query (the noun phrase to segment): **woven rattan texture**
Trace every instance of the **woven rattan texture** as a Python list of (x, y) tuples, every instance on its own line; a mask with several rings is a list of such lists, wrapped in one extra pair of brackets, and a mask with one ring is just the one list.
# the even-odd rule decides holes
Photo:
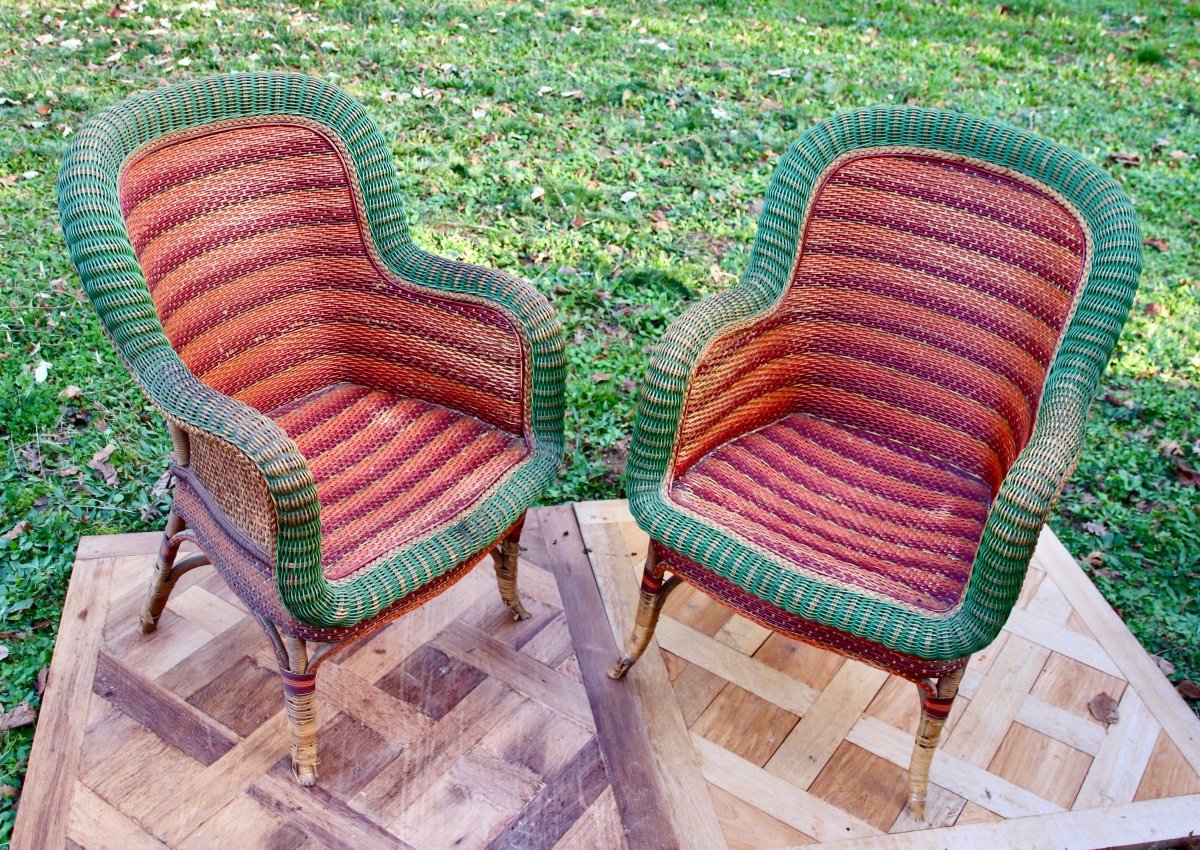
[[(785, 155), (769, 188), (748, 270), (739, 285), (693, 308), (671, 327), (656, 347), (643, 388), (628, 464), (631, 508), (643, 528), (669, 548), (778, 609), (908, 654), (942, 661), (962, 658), (995, 638), (1016, 598), (1042, 524), (1079, 454), (1087, 408), (1129, 309), (1140, 270), (1140, 237), (1135, 214), (1123, 191), (1095, 165), (1050, 141), (998, 124), (945, 112), (906, 108), (876, 108), (845, 113), (811, 128)], [(815, 417), (847, 430), (871, 433), (922, 463), (958, 474), (993, 497), (969, 568), (904, 589), (880, 587), (823, 569), (798, 569), (781, 551), (684, 506), (672, 494), (676, 476), (717, 446), (791, 414)], [(863, 527), (863, 500), (842, 517), (875, 537), (891, 516), (878, 513)], [(892, 533), (889, 546), (901, 545), (920, 529), (921, 519), (909, 518), (909, 531)], [(940, 585), (966, 577), (961, 599)], [(921, 477), (908, 483), (930, 489)]]
[[(279, 595), (290, 614), (317, 627), (351, 627), (386, 611), (412, 586), (475, 559), (513, 525), (553, 477), (562, 449), (563, 338), (548, 302), (528, 284), (506, 274), (433, 257), (413, 245), (398, 194), (392, 155), (375, 125), (359, 104), (322, 80), (287, 74), (242, 74), (207, 78), (130, 98), (97, 114), (72, 141), (58, 180), (60, 215), (73, 261), (105, 327), (137, 381), (170, 421), (185, 431), (222, 441), (247, 458), (270, 494), (276, 535), (268, 549)], [(324, 576), (321, 542), (322, 516), (317, 484), (303, 454), (284, 430), (263, 413), (333, 384), (346, 381), (472, 414), (521, 438), (529, 459), (466, 512), (350, 577), (333, 583)], [(289, 335), (311, 361), (297, 363), (270, 338)], [(435, 360), (448, 357), (443, 379), (433, 377)], [(260, 331), (250, 327), (251, 316), (268, 322)]]

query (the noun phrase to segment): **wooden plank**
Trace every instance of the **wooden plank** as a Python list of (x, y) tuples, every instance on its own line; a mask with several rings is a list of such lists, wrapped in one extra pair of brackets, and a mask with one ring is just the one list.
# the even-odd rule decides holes
[[(1119, 721), (1108, 726), (1106, 739), (1102, 744), (1075, 800), (1074, 809), (1099, 808), (1132, 801), (1154, 749), (1161, 727), (1135, 689), (1129, 687), (1118, 705)], [(1195, 823), (1200, 828), (1200, 812)]]
[(361, 677), (331, 661), (320, 668), (318, 676), (318, 699), (354, 717), (372, 729), (405, 747), (426, 732), (431, 724), (429, 718), (409, 704), (373, 686)]
[(162, 532), (143, 532), (117, 535), (80, 536), (76, 556), (77, 561), (95, 560), (114, 557), (149, 555), (157, 554), (162, 536)]
[(1113, 676), (1121, 676), (1121, 670), (1098, 642), (1066, 627), (1019, 609), (1014, 609), (1005, 626), (1006, 631), (1064, 655)]
[[(1017, 818), (1029, 815), (1049, 814), (1061, 810), (1059, 806), (980, 767), (939, 749), (935, 754), (931, 769), (931, 782), (1006, 818)], [(913, 736), (871, 716), (862, 716), (847, 736), (847, 740), (907, 770), (913, 745)]]
[(1093, 761), (1087, 754), (1014, 722), (988, 768), (990, 773), (1009, 780), (1065, 809), (1073, 808), (1072, 804)]
[(697, 735), (692, 735), (693, 744), (702, 760), (704, 775), (708, 782), (747, 802), (776, 819), (799, 831), (820, 841), (827, 841), (839, 838), (877, 834), (881, 831), (870, 824), (771, 774)]
[(765, 765), (797, 723), (797, 716), (735, 685), (728, 684), (692, 726), (691, 731), (759, 766)]
[(804, 715), (813, 704), (818, 692), (788, 675), (777, 670), (669, 617), (662, 617), (656, 629), (656, 638), (660, 647), (796, 715)]
[(1200, 810), (1200, 795), (1119, 805), (1100, 813), (1093, 811), (1073, 811), (994, 822), (973, 824), (902, 834), (843, 841), (828, 845), (831, 850), (944, 850), (948, 848), (970, 848), (974, 850), (1086, 850), (1102, 847), (1125, 847), (1174, 846), (1187, 838), (1196, 828), (1196, 812)]
[(597, 799), (609, 784), (599, 743), (594, 737), (557, 775), (550, 779), (529, 805), (498, 835), (487, 846), (488, 850), (550, 850)]
[(762, 811), (753, 804), (734, 795), (715, 785), (710, 784), (709, 789), (718, 816), (731, 850), (761, 850), (759, 848), (815, 844), (816, 840), (802, 833)]
[(116, 848), (123, 850), (162, 850), (163, 845), (139, 825), (76, 779), (70, 801), (68, 836), (81, 847)]
[(1088, 722), (1070, 712), (1045, 702), (1038, 697), (1031, 694), (1026, 696), (1015, 717), (1015, 721), (1094, 757), (1106, 737), (1104, 726)]
[(518, 691), (565, 714), (585, 728), (594, 729), (594, 723), (587, 693), (583, 686), (519, 651), (511, 649), (488, 634), (464, 623), (456, 622), (441, 632), (431, 643), (452, 656), (472, 665), (492, 676), (499, 678)]
[[(268, 848), (272, 850), (299, 850), (307, 846), (307, 839), (302, 830), (280, 819), (244, 792), (236, 797), (191, 833), (177, 846), (178, 850), (213, 850), (217, 848)], [(157, 847), (162, 850), (163, 844)]]
[(769, 772), (807, 791), (837, 748), (888, 678), (888, 674), (856, 661), (847, 661), (838, 672), (765, 766)]
[(685, 837), (676, 835), (668, 815), (672, 810), (670, 794), (663, 786), (653, 763), (646, 719), (638, 705), (636, 690), (608, 679), (607, 671), (618, 655), (611, 624), (603, 617), (604, 608), (588, 556), (584, 551), (584, 540), (571, 507), (548, 508), (540, 518), (546, 549), (551, 552), (569, 629), (596, 725), (599, 745), (631, 848), (676, 847), (686, 843)]
[(254, 781), (248, 791), (249, 795), (277, 816), (319, 841), (322, 846), (334, 850), (412, 850), (405, 842), (347, 806), (319, 785), (309, 788), (302, 788), (296, 784), (285, 767)]
[(909, 791), (906, 771), (882, 758), (851, 743), (843, 741), (808, 791), (840, 810), (857, 817), (882, 832), (888, 832), (905, 807)]
[(1167, 732), (1191, 767), (1200, 775), (1200, 721), (1183, 700), (1097, 589), (1088, 579), (1072, 556), (1048, 528), (1044, 528), (1038, 542), (1034, 559), (1058, 585), (1075, 610), (1089, 626), (1097, 640), (1119, 669), (1121, 674), (1136, 690), (1160, 724)]
[[(638, 582), (628, 560), (628, 547), (619, 530), (604, 522), (576, 526), (583, 540), (572, 544), (569, 535), (575, 522), (558, 512), (547, 514), (558, 523), (547, 531), (548, 538), (565, 532), (564, 545), (571, 543), (569, 550), (559, 554), (558, 564), (569, 570), (581, 592), (572, 605), (564, 591), (564, 601), (588, 691), (599, 701), (617, 699), (629, 701), (631, 717), (639, 719), (636, 744), (640, 750), (647, 734), (653, 759), (651, 781), (663, 802), (657, 803), (665, 811), (681, 813), (674, 820), (672, 841), (683, 847), (725, 850), (727, 845), (701, 773), (699, 759), (691, 745), (689, 735), (660, 651), (654, 643), (619, 685), (606, 680), (607, 670), (618, 658), (618, 649), (632, 629)], [(584, 506), (583, 513), (597, 515), (628, 513), (623, 503)], [(588, 633), (575, 634), (574, 623), (584, 616), (582, 611), (607, 612), (607, 619), (590, 615)], [(624, 779), (610, 772), (619, 807), (626, 792)], [(635, 727), (620, 723), (612, 728), (618, 742)], [(647, 839), (662, 842), (663, 827), (653, 826)], [(628, 840), (631, 847), (645, 846), (631, 833)], [(588, 548), (586, 561), (579, 558), (585, 541)], [(613, 766), (606, 750), (606, 765)], [(603, 696), (623, 692), (624, 697)], [(601, 733), (603, 745), (610, 735)], [(597, 721), (604, 713), (597, 708)], [(628, 825), (628, 812), (621, 810)], [(622, 758), (619, 749), (613, 758)]]
[(623, 828), (611, 786), (606, 788), (592, 805), (563, 836), (553, 850), (628, 850)]
[(88, 716), (98, 650), (102, 633), (112, 561), (106, 558), (95, 560), (77, 560), (74, 565), (53, 656), (52, 670), (44, 696), (11, 844), (12, 850), (32, 850), (44, 847), (58, 848), (66, 841), (70, 814), (70, 803), (80, 762), (85, 720)]
[(953, 755), (980, 767), (986, 767), (997, 752), (1012, 722), (1050, 654), (1049, 650), (1018, 637), (1011, 637), (995, 662), (991, 672), (981, 685), (955, 728), (941, 748), (945, 753)]
[(235, 626), (248, 616), (246, 611), (198, 585), (194, 585), (181, 591), (177, 588), (170, 597), (168, 607), (178, 615), (190, 620), (215, 636)]
[(715, 640), (747, 656), (751, 656), (774, 634), (771, 630), (742, 616), (735, 615), (713, 636)]
[(1161, 732), (1135, 796), (1135, 801), (1154, 799), (1191, 794), (1200, 794), (1200, 776), (1188, 765), (1171, 739), (1165, 732)]
[(160, 688), (153, 682), (127, 667), (104, 650), (98, 656), (92, 691), (106, 699), (126, 714), (155, 733), (160, 738), (202, 764), (209, 765), (231, 750), (240, 739), (236, 733), (195, 708), (173, 693)]

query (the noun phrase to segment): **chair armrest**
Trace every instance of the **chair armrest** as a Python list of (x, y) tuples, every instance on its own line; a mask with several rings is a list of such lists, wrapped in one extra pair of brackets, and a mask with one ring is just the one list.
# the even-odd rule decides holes
[(646, 499), (657, 500), (678, 472), (672, 468), (688, 395), (689, 384), (713, 342), (728, 335), (745, 332), (762, 319), (774, 300), (769, 285), (757, 278), (749, 277), (734, 287), (696, 304), (675, 320), (652, 349), (636, 412), (628, 464), (628, 493), (635, 516)]
[[(506, 316), (518, 335), (522, 353), (522, 361), (509, 364), (496, 364), (493, 368), (521, 381), (527, 442), (539, 453), (545, 451), (554, 455), (556, 465), (562, 454), (566, 363), (564, 331), (549, 301), (528, 282), (510, 274), (437, 256), (410, 246), (384, 256), (392, 271), (404, 281), (434, 290), (444, 296), (484, 304)], [(481, 375), (480, 382), (495, 380), (497, 374)]]

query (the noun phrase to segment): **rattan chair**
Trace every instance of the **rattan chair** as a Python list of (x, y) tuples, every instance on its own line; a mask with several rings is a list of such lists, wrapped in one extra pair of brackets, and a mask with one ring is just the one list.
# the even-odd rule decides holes
[[(58, 182), (61, 221), (74, 263), (99, 316), (134, 378), (167, 420), (175, 450), (174, 501), (140, 626), (152, 633), (179, 575), (210, 561), (264, 626), (282, 671), (295, 777), (304, 786), (317, 780), (315, 690), (317, 668), (330, 653), (443, 591), (491, 551), (502, 598), (517, 618), (527, 617), (516, 592), (518, 539), (526, 510), (554, 477), (562, 452), (564, 342), (550, 305), (530, 285), (509, 275), (434, 257), (413, 245), (398, 195), (392, 153), (362, 106), (326, 82), (291, 74), (242, 74), (209, 78), (136, 96), (95, 115), (70, 145)], [(182, 542), (192, 540), (203, 554), (175, 561)]]
[(922, 819), (931, 758), (969, 656), (995, 639), (1017, 599), (1041, 527), (1079, 456), (1088, 406), (1132, 302), (1140, 270), (1140, 237), (1134, 211), (1122, 190), (1094, 164), (1051, 142), (989, 121), (912, 107), (850, 111), (812, 127), (784, 156), (768, 191), (748, 270), (740, 284), (695, 306), (670, 327), (652, 354), (632, 435), (628, 480), (632, 513), (652, 539), (631, 642), (610, 675), (622, 677), (648, 645), (666, 592), (681, 579), (776, 632), (855, 658), (917, 683), (923, 708), (910, 768), (910, 813)]

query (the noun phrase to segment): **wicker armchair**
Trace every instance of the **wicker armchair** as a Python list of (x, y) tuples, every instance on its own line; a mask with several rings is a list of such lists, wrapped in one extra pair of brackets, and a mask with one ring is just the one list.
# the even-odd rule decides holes
[(646, 649), (667, 590), (682, 579), (767, 627), (915, 681), (923, 708), (910, 768), (910, 812), (922, 819), (930, 762), (968, 658), (996, 638), (1016, 600), (1041, 527), (1079, 456), (1087, 409), (1131, 305), (1140, 270), (1140, 237), (1134, 211), (1121, 189), (1093, 164), (1054, 143), (989, 121), (913, 108), (875, 108), (844, 113), (813, 127), (786, 153), (771, 182), (748, 270), (740, 284), (691, 308), (656, 345), (644, 384), (632, 439), (628, 483), (632, 513), (651, 537), (633, 638), (610, 675), (619, 679)]
[[(210, 561), (261, 622), (275, 648), (283, 678), (294, 774), (303, 786), (317, 780), (315, 682), (318, 666), (329, 653), (442, 592), (491, 551), (502, 598), (517, 618), (527, 617), (516, 592), (518, 538), (526, 511), (553, 478), (562, 453), (564, 346), (562, 333), (548, 303), (529, 284), (508, 275), (431, 256), (413, 245), (398, 194), (391, 151), (363, 107), (328, 83), (297, 75), (243, 74), (214, 77), (135, 96), (96, 115), (70, 145), (58, 182), (61, 221), (74, 263), (101, 320), (135, 379), (167, 420), (175, 448), (175, 496), (140, 626), (152, 633), (179, 575)], [(193, 541), (203, 554), (175, 561), (182, 542)]]

